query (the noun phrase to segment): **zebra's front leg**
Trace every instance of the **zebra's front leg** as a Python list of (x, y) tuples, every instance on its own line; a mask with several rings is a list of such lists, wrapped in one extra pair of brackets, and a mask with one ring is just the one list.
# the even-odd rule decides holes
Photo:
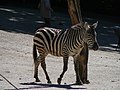
[(58, 84), (61, 84), (61, 79), (62, 81), (63, 76), (67, 70), (68, 68), (68, 57), (63, 57), (63, 61), (64, 63), (63, 67), (63, 71), (57, 81)]
[(81, 80), (80, 74), (79, 70), (80, 72), (79, 67), (80, 65), (79, 60), (74, 58), (74, 67), (76, 75), (76, 83), (74, 84), (79, 85), (83, 85), (83, 82)]
[(49, 76), (46, 70), (46, 66), (45, 59), (43, 59), (41, 63), (41, 67), (43, 68), (45, 75), (46, 75), (47, 83), (51, 83)]
[(79, 68), (79, 73), (81, 74), (79, 74), (83, 83), (85, 84), (89, 84), (90, 83), (87, 77), (88, 77), (88, 57), (89, 51), (88, 50), (88, 46), (85, 42), (84, 47), (79, 55), (79, 59), (78, 57), (80, 65)]

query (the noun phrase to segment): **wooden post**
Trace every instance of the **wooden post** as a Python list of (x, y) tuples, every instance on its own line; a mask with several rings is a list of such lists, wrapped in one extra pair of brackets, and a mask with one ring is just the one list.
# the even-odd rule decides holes
[[(79, 65), (78, 64), (79, 69), (78, 72), (79, 70), (79, 75), (81, 79), (84, 84), (88, 84), (89, 82), (89, 80), (87, 80), (88, 72), (87, 74), (88, 68), (87, 70), (88, 58), (88, 46), (85, 42), (84, 47), (79, 55), (78, 59)], [(72, 25), (79, 24), (77, 23), (82, 23), (82, 16), (80, 8), (80, 0), (67, 0), (68, 2), (68, 10), (71, 20)], [(76, 83), (79, 83), (78, 77), (76, 75)]]
[(82, 19), (80, 7), (80, 0), (68, 0), (68, 10), (71, 20), (72, 25), (74, 25), (82, 22)]

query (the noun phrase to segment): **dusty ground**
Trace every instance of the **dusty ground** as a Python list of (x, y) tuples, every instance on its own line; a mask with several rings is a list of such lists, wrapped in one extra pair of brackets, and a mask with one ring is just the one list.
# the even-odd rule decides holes
[[(16, 33), (8, 32), (0, 30), (0, 74), (1, 74), (14, 84), (14, 85), (20, 89), (65, 89), (79, 89), (98, 90), (119, 90), (120, 88), (120, 54), (116, 52), (94, 51), (90, 51), (89, 64), (89, 79), (91, 83), (87, 85), (80, 86), (76, 86), (72, 85), (72, 86), (69, 85), (75, 82), (75, 73), (73, 69), (73, 62), (72, 58), (70, 58), (69, 63), (69, 68), (63, 79), (62, 84), (61, 86), (57, 85), (56, 81), (62, 70), (62, 58), (54, 57), (50, 55), (47, 58), (47, 69), (51, 78), (51, 80), (53, 83), (52, 85), (48, 85), (46, 82), (43, 72), (41, 68), (39, 70), (40, 78), (42, 82), (38, 84), (35, 85), (31, 83), (34, 81), (33, 76), (33, 68), (32, 49), (32, 35), (24, 34), (20, 33)], [(0, 78), (0, 90), (7, 89), (15, 89), (1, 77)]]
[[(2, 27), (0, 31), (0, 74), (1, 74), (5, 77), (13, 84), (19, 89), (24, 90), (62, 90), (67, 89), (67, 90), (71, 89), (71, 90), (75, 89), (78, 90), (82, 89), (89, 90), (120, 90), (120, 50), (115, 50), (115, 48), (111, 46), (109, 46), (117, 43), (115, 43), (116, 37), (110, 32), (112, 31), (107, 32), (103, 31), (98, 31), (100, 32), (99, 37), (100, 44), (100, 48), (98, 51), (94, 51), (90, 50), (88, 68), (88, 73), (89, 77), (88, 77), (91, 83), (80, 86), (78, 85), (72, 85), (75, 81), (75, 73), (73, 67), (73, 61), (71, 57), (70, 56), (69, 63), (69, 68), (64, 77), (62, 81), (62, 85), (57, 85), (56, 81), (62, 71), (62, 58), (54, 57), (50, 55), (46, 58), (47, 66), (47, 70), (50, 76), (52, 83), (51, 85), (47, 84), (45, 78), (45, 76), (42, 69), (40, 67), (39, 70), (39, 76), (41, 80), (41, 83), (32, 83), (34, 82), (33, 73), (33, 68), (32, 49), (32, 41), (33, 35), (21, 33), (19, 33), (13, 30), (10, 30), (9, 32), (5, 29), (2, 28), (9, 28), (11, 24), (12, 23), (6, 23), (7, 25), (6, 24), (5, 26), (5, 22), (0, 22), (0, 23)], [(0, 90), (5, 90), (3, 89), (10, 90), (15, 88), (12, 86), (4, 79), (0, 76)], [(106, 31), (106, 27), (110, 27), (115, 25), (117, 25), (113, 23), (109, 23), (104, 21), (100, 24), (105, 26), (101, 29)], [(2, 16), (3, 18), (5, 14), (2, 12), (4, 15)], [(13, 24), (13, 29), (14, 27), (14, 22)], [(110, 44), (109, 45), (105, 45), (108, 44)], [(102, 39), (100, 38), (103, 37)]]

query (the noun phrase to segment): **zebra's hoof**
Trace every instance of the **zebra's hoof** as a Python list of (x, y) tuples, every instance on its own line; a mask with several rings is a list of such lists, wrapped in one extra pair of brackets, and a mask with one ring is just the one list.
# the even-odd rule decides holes
[(83, 83), (85, 84), (89, 84), (91, 82), (88, 80), (84, 80)]
[(81, 82), (77, 82), (73, 85), (83, 85), (83, 83)]
[(52, 82), (50, 81), (46, 82), (49, 84), (52, 84)]
[(61, 82), (61, 80), (62, 79), (58, 78), (57, 82), (60, 86)]
[(37, 78), (35, 82), (42, 82), (38, 79)]

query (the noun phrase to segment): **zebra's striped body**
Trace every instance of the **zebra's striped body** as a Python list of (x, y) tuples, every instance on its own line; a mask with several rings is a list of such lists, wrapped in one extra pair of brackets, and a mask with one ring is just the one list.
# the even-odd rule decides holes
[[(74, 28), (74, 33), (72, 28), (69, 30), (64, 31), (60, 30), (57, 31), (51, 28), (45, 28), (47, 27), (43, 28), (42, 28), (36, 32), (34, 39), (34, 43), (37, 47), (38, 51), (40, 49), (41, 51), (39, 52), (43, 53), (43, 50), (47, 56), (47, 54), (51, 54), (55, 56), (64, 56), (65, 53), (69, 55), (70, 56), (72, 56), (76, 54), (77, 53), (79, 53), (82, 46), (82, 41), (80, 41), (81, 39), (81, 37), (79, 37), (78, 33), (80, 33), (80, 30), (75, 30)], [(67, 50), (62, 50), (65, 49)]]
[(33, 41), (34, 41), (34, 49), (32, 50), (35, 50), (37, 49), (40, 55), (39, 58), (39, 60), (37, 60), (37, 56), (38, 55), (34, 55), (34, 53), (37, 54), (36, 51), (34, 51), (33, 52), (34, 62), (35, 60), (35, 73), (34, 77), (36, 78), (36, 81), (39, 81), (38, 76), (37, 77), (38, 72), (37, 68), (38, 68), (40, 62), (42, 62), (41, 65), (45, 72), (46, 76), (47, 79), (49, 83), (51, 82), (47, 73), (45, 63), (45, 57), (49, 54), (51, 54), (55, 56), (62, 56), (64, 61), (64, 69), (62, 73), (58, 79), (58, 83), (60, 84), (62, 78), (67, 69), (67, 65), (68, 59), (69, 56), (73, 56), (74, 60), (76, 60), (83, 47), (84, 43), (86, 43), (91, 46), (94, 47), (96, 44), (97, 48), (95, 46), (96, 50), (98, 48), (95, 36), (95, 31), (91, 30), (92, 31), (88, 30), (91, 29), (89, 25), (86, 26), (86, 24), (82, 25), (83, 24), (78, 24), (74, 26), (73, 26), (70, 28), (66, 30), (62, 30), (50, 28), (45, 27), (43, 28), (38, 29), (35, 34)]

